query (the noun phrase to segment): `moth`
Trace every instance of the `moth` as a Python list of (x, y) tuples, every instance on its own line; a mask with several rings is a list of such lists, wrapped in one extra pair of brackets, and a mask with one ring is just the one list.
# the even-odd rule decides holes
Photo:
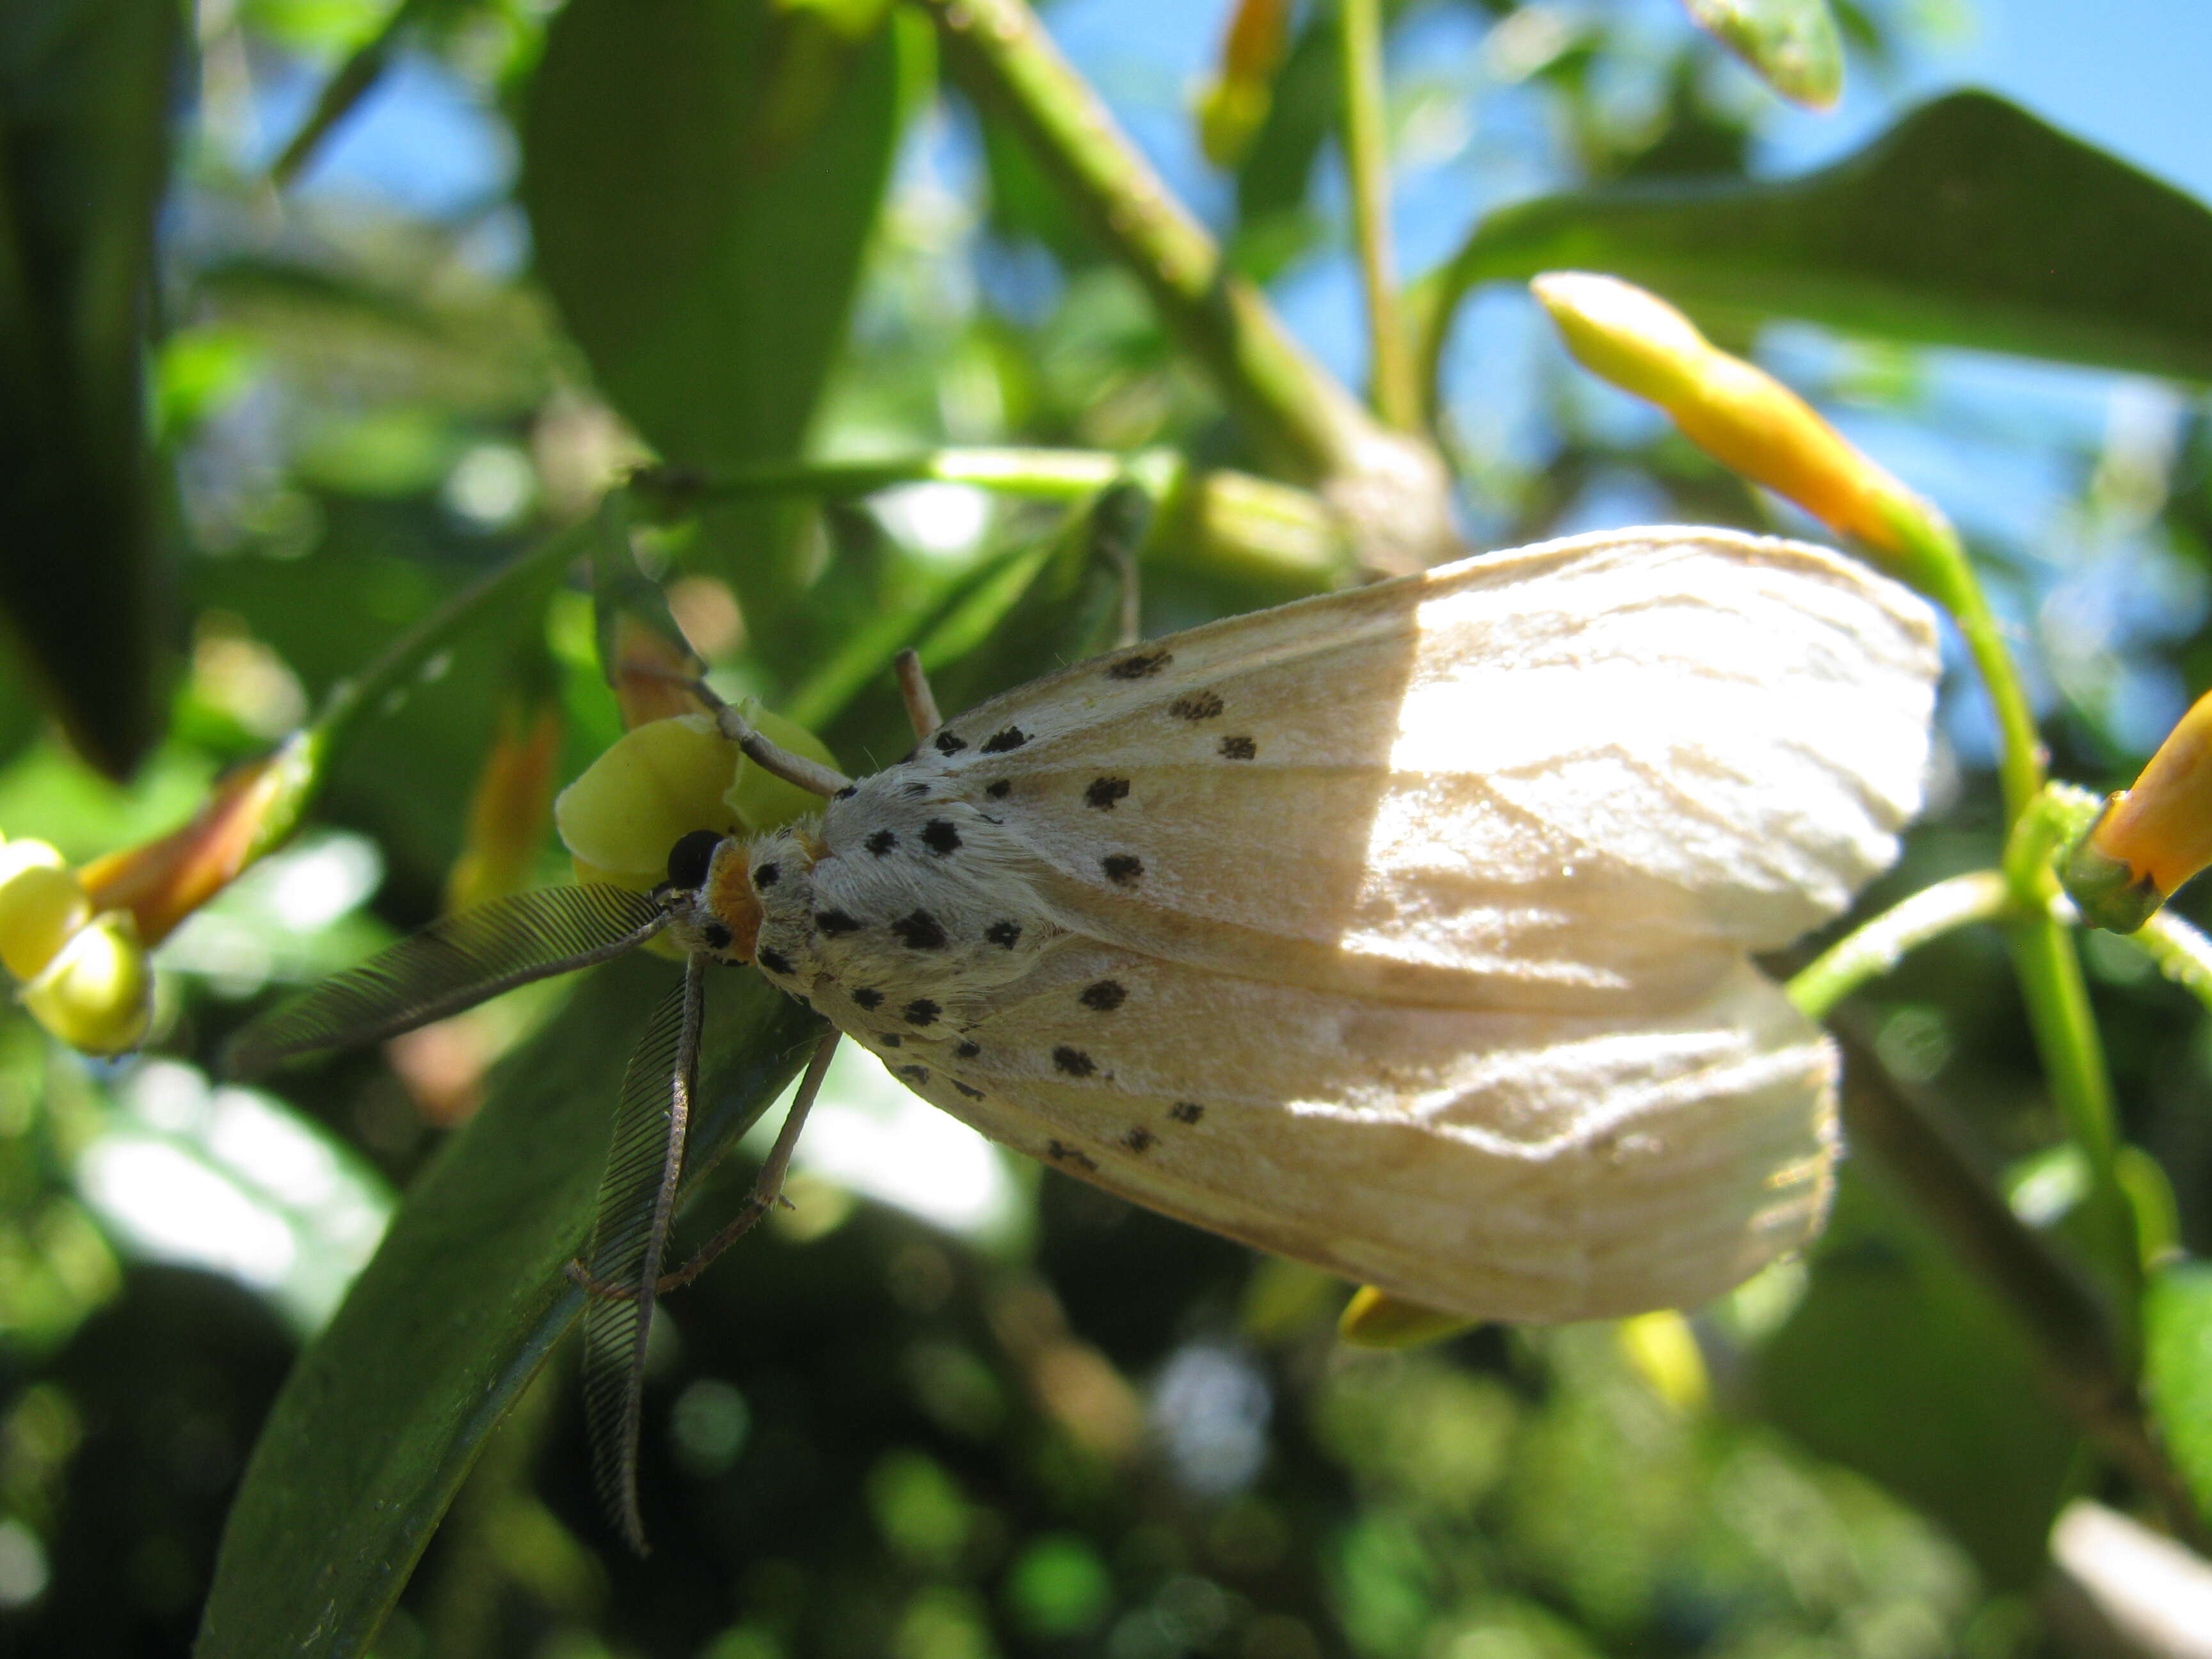
[(756, 762), (823, 797), (819, 814), (751, 838), (704, 823), (678, 839), (653, 893), (591, 884), (538, 891), (441, 922), (248, 1029), (244, 1065), (391, 1034), (667, 933), (688, 962), (629, 1066), (587, 1262), (586, 1387), (604, 1490), (633, 1543), (640, 1367), (653, 1293), (681, 1280), (663, 1262), (696, 1068), (704, 969), (747, 961), (830, 1024), (732, 1237), (768, 1207), (839, 1032), (872, 1050), (915, 1092), (997, 1140), (1143, 1205), (1438, 1310), (1473, 1317), (1558, 1322), (1700, 1303), (1807, 1241), (1825, 1218), (1837, 1153), (1834, 1048), (1751, 961), (1837, 915), (1892, 859), (1920, 799), (1939, 659), (1928, 607), (1887, 579), (1822, 549), (1718, 530), (1664, 527), (1569, 538), (1220, 621), (1063, 669), (940, 723), (917, 676), (908, 686), (921, 741), (904, 760), (857, 781), (777, 749), (725, 708), (722, 729)]

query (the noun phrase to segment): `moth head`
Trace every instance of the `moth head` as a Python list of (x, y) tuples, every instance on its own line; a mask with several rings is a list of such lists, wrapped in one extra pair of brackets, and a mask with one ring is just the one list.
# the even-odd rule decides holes
[(704, 828), (685, 833), (672, 845), (666, 859), (664, 891), (678, 908), (677, 941), (685, 950), (702, 950), (726, 963), (752, 962), (762, 921), (762, 905), (752, 878), (744, 841)]

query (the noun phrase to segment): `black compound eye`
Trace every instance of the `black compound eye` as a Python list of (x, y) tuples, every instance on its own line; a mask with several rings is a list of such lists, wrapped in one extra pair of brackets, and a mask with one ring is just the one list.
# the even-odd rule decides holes
[(686, 833), (674, 843), (667, 858), (667, 877), (671, 884), (680, 888), (694, 890), (705, 884), (714, 851), (723, 838), (716, 830), (701, 830)]

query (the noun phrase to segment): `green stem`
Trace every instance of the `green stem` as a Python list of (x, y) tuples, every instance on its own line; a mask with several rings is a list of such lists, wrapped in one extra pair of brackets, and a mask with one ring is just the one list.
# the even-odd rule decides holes
[(1127, 456), (1103, 452), (1016, 447), (950, 448), (864, 461), (781, 463), (705, 475), (676, 469), (645, 470), (633, 477), (631, 490), (669, 512), (686, 514), (708, 505), (803, 495), (834, 499), (864, 495), (901, 484), (933, 482), (971, 484), (1006, 494), (1048, 500), (1080, 500), (1133, 471), (1181, 465), (1172, 451), (1147, 451)]
[(1786, 987), (1789, 996), (1810, 1019), (1823, 1020), (1840, 1001), (1863, 984), (1892, 970), (1911, 949), (1966, 925), (2002, 919), (2013, 908), (2012, 893), (2002, 872), (1989, 870), (1949, 878), (1917, 893), (1855, 930), (1793, 977)]
[(2212, 1011), (2212, 940), (2191, 923), (2163, 909), (2152, 916), (2136, 933), (2115, 935), (2142, 950), (2167, 979), (2189, 992)]
[(1344, 97), (1345, 149), (1370, 345), (1371, 401), (1384, 422), (1403, 431), (1418, 431), (1421, 422), (1420, 399), (1410, 343), (1400, 313), (1390, 216), (1390, 182), (1386, 128), (1382, 30), (1380, 0), (1341, 0), (1339, 28)]
[(325, 83), (311, 112), (270, 168), (270, 182), (280, 190), (290, 185), (329, 134), (358, 104), (381, 77), (404, 33), (432, 9), (437, 0), (402, 0), (375, 33), (364, 42)]
[(1103, 242), (1144, 283), (1167, 327), (1209, 370), (1263, 451), (1272, 453), (1293, 477), (1313, 481), (1367, 470), (1366, 449), (1380, 433), (1364, 410), (1296, 341), (1255, 287), (1229, 271), (1213, 239), (1170, 191), (1119, 127), (1090, 85), (1068, 65), (1024, 0), (921, 0), (937, 24), (950, 64), (975, 98), (1010, 124)]
[(2101, 1266), (2123, 1285), (2132, 1284), (2140, 1267), (2128, 1212), (2112, 1168), (2118, 1146), (2117, 1112), (2099, 1033), (2074, 939), (2051, 911), (2059, 888), (2048, 849), (2028, 855), (2045, 833), (2033, 812), (2045, 784), (2045, 754), (2027, 696), (2002, 632), (1964, 549), (1948, 523), (1930, 505), (1900, 502), (1893, 521), (1906, 542), (1905, 553), (1930, 592), (1950, 611), (1989, 695), (1999, 739), (1998, 769), (2009, 839), (2005, 867), (2016, 917), (2007, 928), (2008, 943), (2053, 1102), (2092, 1169), (2091, 1204), (2103, 1243)]

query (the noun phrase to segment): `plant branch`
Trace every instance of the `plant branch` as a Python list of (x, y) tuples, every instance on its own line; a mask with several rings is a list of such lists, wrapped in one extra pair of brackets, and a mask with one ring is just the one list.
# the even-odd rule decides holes
[(1997, 921), (2011, 911), (2012, 894), (2002, 872), (1991, 869), (1953, 878), (1919, 891), (1855, 930), (1795, 975), (1786, 987), (1790, 997), (1809, 1018), (1820, 1021), (1858, 987), (1894, 969), (1910, 950), (1972, 922)]
[(1853, 1144), (1875, 1157), (1974, 1277), (2003, 1304), (2030, 1341), (2063, 1406), (2101, 1449), (2156, 1503), (2174, 1534), (2202, 1551), (2208, 1542), (2188, 1493), (2146, 1419), (2127, 1346), (2100, 1297), (2041, 1237), (2027, 1227), (1927, 1113), (1908, 1100), (1864, 1044), (1847, 1034), (1844, 1115)]
[(1400, 313), (1391, 222), (1381, 0), (1340, 0), (1339, 30), (1344, 99), (1344, 144), (1370, 345), (1370, 401), (1385, 422), (1402, 431), (1418, 431), (1421, 422), (1420, 397), (1410, 343)]
[(1255, 285), (1230, 271), (1212, 237), (1172, 194), (1114, 120), (1092, 88), (1066, 64), (1024, 0), (919, 0), (936, 22), (950, 65), (975, 98), (1007, 121), (1107, 248), (1144, 283), (1165, 326), (1207, 370), (1270, 465), (1318, 488), (1347, 517), (1363, 562), (1378, 570), (1413, 569), (1460, 550), (1451, 518), (1448, 475), (1431, 443), (1382, 427), (1297, 343)]

